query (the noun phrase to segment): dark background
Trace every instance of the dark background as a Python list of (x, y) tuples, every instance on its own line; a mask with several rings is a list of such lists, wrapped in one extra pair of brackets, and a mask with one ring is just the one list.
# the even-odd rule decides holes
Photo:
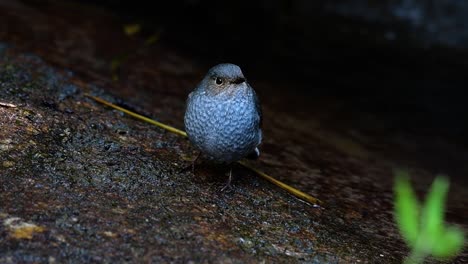
[(127, 22), (141, 22), (148, 35), (161, 30), (163, 42), (184, 52), (209, 66), (226, 60), (240, 65), (251, 79), (267, 78), (288, 85), (309, 97), (320, 95), (339, 97), (356, 109), (379, 114), (416, 133), (443, 134), (450, 137), (457, 137), (466, 145), (465, 135), (467, 131), (467, 114), (466, 99), (468, 52), (468, 3), (461, 1), (422, 0), (350, 1), (300, 1), (219, 1), (185, 0), (181, 1), (161, 1), (150, 4), (140, 1), (83, 1), (115, 10)]

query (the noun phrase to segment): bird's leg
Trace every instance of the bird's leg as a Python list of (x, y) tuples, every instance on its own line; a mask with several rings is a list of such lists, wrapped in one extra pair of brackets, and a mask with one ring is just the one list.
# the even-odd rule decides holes
[(200, 150), (197, 155), (193, 161), (192, 160), (190, 165), (186, 166), (180, 170), (180, 172), (184, 172), (190, 169), (191, 168), (193, 175), (195, 172), (195, 164), (201, 155), (201, 154)]
[(201, 152), (199, 151), (195, 159), (193, 160), (191, 165), (192, 169), (192, 173), (195, 174), (195, 164), (201, 155)]
[(231, 189), (232, 187), (231, 188), (232, 174), (232, 166), (231, 166), (229, 171), (229, 175), (228, 180), (226, 184), (221, 190), (221, 191), (225, 191), (227, 189)]

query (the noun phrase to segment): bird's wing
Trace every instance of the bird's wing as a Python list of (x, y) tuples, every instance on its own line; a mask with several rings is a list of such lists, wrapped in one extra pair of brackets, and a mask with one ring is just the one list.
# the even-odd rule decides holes
[(253, 89), (252, 88), (253, 93), (253, 97), (255, 105), (255, 108), (259, 116), (259, 126), (262, 127), (263, 119), (262, 111), (261, 107), (260, 102), (257, 95)]

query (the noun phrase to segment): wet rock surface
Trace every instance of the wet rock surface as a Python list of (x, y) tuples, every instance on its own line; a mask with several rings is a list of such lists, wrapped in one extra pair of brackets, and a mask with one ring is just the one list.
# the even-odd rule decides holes
[[(262, 80), (253, 80), (263, 102), (265, 141), (262, 146), (262, 157), (254, 166), (322, 200), (325, 207), (316, 208), (293, 197), (257, 177), (254, 173), (239, 167), (235, 167), (233, 189), (228, 192), (220, 192), (226, 180), (226, 170), (203, 163), (197, 166), (195, 172), (183, 170), (196, 155), (187, 140), (102, 106), (85, 97), (83, 93), (91, 93), (182, 129), (186, 96), (208, 68), (160, 43), (150, 47), (142, 45), (145, 40), (127, 36), (121, 31), (122, 21), (103, 10), (83, 7), (78, 15), (75, 6), (64, 5), (30, 6), (12, 0), (9, 4), (1, 3), (0, 24), (11, 26), (1, 29), (0, 62), (0, 212), (0, 263), (123, 262), (200, 262), (255, 263), (261, 261), (326, 263), (399, 263), (408, 252), (396, 229), (392, 214), (392, 169), (401, 166), (410, 168), (419, 193), (423, 195), (432, 179), (432, 165), (442, 156), (453, 157), (458, 167), (450, 174), (452, 182), (448, 206), (448, 220), (466, 228), (467, 191), (466, 184), (467, 165), (459, 162), (468, 156), (466, 149), (446, 139), (432, 136), (420, 137), (395, 128), (377, 116), (353, 112), (344, 104), (331, 98), (313, 98), (290, 92), (283, 84)], [(116, 73), (109, 65), (114, 58), (131, 51)], [(109, 40), (121, 42), (118, 50), (105, 44)], [(466, 251), (454, 261), (461, 264), (468, 259)], [(75, 18), (86, 13), (86, 20)], [(427, 150), (440, 151), (430, 155)]]

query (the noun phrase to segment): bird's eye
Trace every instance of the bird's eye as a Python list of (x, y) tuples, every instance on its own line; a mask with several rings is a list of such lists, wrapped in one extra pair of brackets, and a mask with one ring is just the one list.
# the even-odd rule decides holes
[(219, 77), (216, 78), (216, 83), (217, 85), (221, 85), (223, 83), (223, 79)]

